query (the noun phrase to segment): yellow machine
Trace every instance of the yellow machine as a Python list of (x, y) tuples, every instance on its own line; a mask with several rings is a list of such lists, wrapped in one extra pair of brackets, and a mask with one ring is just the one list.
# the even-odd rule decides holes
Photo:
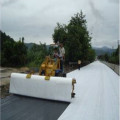
[[(17, 94), (34, 97), (40, 98), (53, 100), (64, 101), (70, 102), (72, 98), (74, 98), (75, 95), (74, 90), (74, 85), (76, 82), (77, 81), (73, 78), (63, 78), (67, 76), (65, 75), (63, 75), (63, 70), (62, 72), (60, 64), (60, 60), (59, 58), (55, 59), (53, 59), (48, 56), (47, 56), (43, 62), (40, 67), (39, 74), (40, 75), (34, 75), (34, 73), (33, 71), (28, 74), (14, 73), (11, 74), (10, 87), (10, 93)], [(53, 77), (55, 76), (61, 76), (59, 77)]]
[(40, 67), (39, 75), (52, 76), (58, 76), (62, 71), (60, 68), (60, 59), (59, 58), (55, 59), (52, 59), (48, 56), (46, 56), (46, 58), (43, 62)]
[[(44, 75), (46, 80), (49, 80), (51, 76), (59, 76), (63, 75), (61, 76), (66, 77), (66, 74), (64, 73), (60, 75), (60, 74), (62, 71), (60, 65), (60, 59), (59, 58), (55, 59), (50, 58), (50, 56), (46, 56), (45, 60), (43, 62), (40, 67), (39, 75)], [(74, 97), (75, 96), (74, 89), (74, 85), (76, 82), (76, 81), (74, 78), (72, 81), (72, 92), (71, 97)]]

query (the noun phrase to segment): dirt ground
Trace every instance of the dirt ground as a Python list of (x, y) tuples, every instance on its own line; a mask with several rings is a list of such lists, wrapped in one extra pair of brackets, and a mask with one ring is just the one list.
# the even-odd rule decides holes
[(23, 73), (30, 70), (28, 69), (30, 68), (25, 67), (19, 68), (2, 68), (4, 67), (0, 68), (0, 75), (1, 73), (0, 77), (1, 81), (0, 79), (0, 86), (4, 85), (9, 84), (10, 80), (11, 73), (14, 73), (12, 72), (17, 73)]
[(5, 98), (5, 97), (10, 95), (9, 90), (9, 84), (5, 84), (7, 85), (0, 86), (1, 93), (0, 94), (0, 98)]

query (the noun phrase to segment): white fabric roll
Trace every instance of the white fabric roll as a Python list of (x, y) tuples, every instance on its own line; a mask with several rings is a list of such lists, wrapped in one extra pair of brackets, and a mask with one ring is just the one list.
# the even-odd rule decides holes
[(11, 74), (10, 87), (10, 93), (12, 93), (22, 95), (34, 97), (46, 99), (56, 100), (61, 101), (71, 102), (72, 83), (72, 78), (55, 77), (50, 77), (50, 80), (45, 80), (45, 76), (33, 75), (32, 74), (31, 78), (26, 78), (26, 75), (28, 74), (13, 73)]

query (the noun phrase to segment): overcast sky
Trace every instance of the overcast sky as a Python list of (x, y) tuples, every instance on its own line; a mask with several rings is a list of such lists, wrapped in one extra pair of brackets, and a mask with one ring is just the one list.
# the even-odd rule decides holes
[(118, 28), (119, 20), (119, 0), (2, 0), (1, 3), (2, 8), (1, 17), (2, 31), (9, 35), (16, 40), (20, 40), (18, 39), (23, 36), (25, 38), (25, 42), (27, 43), (32, 42), (39, 43), (40, 40), (43, 43), (49, 44), (53, 43), (52, 36), (55, 27), (57, 22), (61, 23), (62, 24), (68, 24), (69, 21), (72, 16), (81, 10), (84, 12), (82, 13), (86, 15), (88, 29), (91, 34), (92, 32), (92, 46), (96, 46), (100, 47), (103, 46), (116, 47), (118, 39), (119, 39), (119, 26)]

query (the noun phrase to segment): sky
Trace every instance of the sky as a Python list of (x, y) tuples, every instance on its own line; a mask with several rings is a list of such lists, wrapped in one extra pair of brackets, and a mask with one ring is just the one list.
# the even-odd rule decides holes
[(10, 35), (14, 40), (18, 41), (20, 37), (24, 37), (26, 43), (31, 43), (29, 42), (37, 43), (41, 42), (44, 43), (49, 44), (53, 43), (52, 34), (54, 33), (54, 29), (59, 21), (60, 24), (68, 24), (72, 16), (78, 12), (82, 10), (86, 17), (88, 30), (91, 34), (92, 38), (91, 42), (92, 46), (97, 47), (107, 46), (111, 48), (116, 48), (119, 38), (119, 0), (1, 0), (1, 27), (0, 29), (8, 35)]

